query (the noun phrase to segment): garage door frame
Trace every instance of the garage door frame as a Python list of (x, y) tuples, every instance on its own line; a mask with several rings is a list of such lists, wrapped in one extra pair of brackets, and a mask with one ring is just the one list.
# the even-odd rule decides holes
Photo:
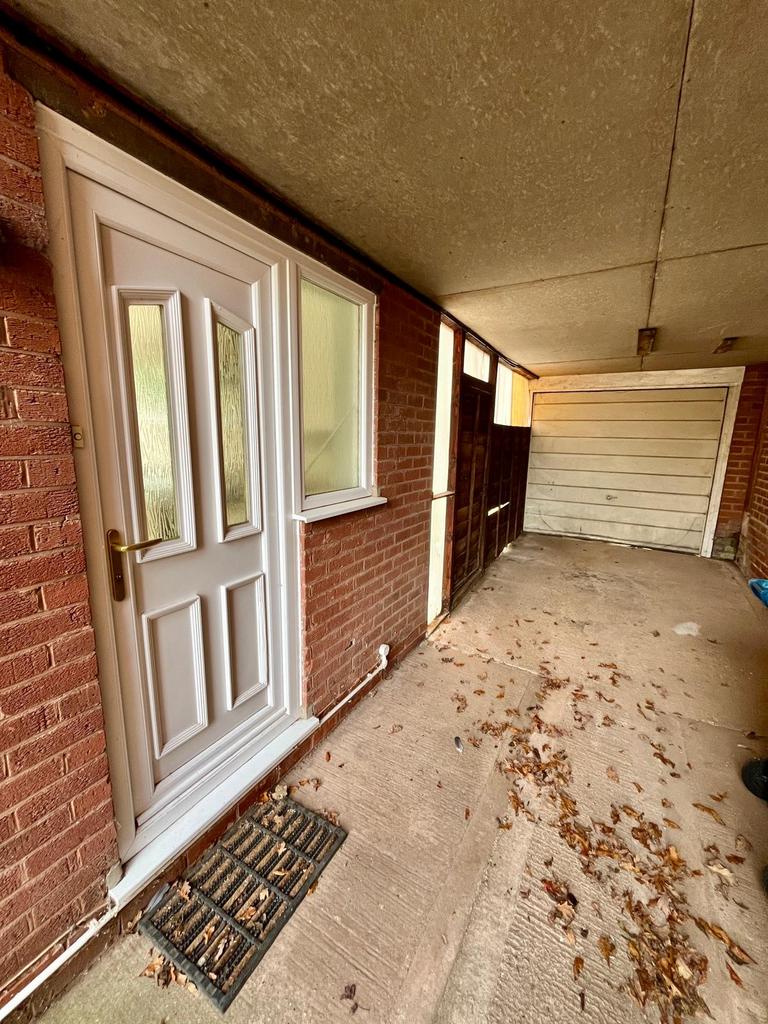
[(650, 371), (580, 375), (569, 375), (546, 377), (531, 381), (529, 385), (532, 405), (537, 393), (603, 391), (631, 391), (647, 389), (716, 388), (727, 387), (727, 394), (712, 485), (700, 552), (702, 557), (711, 557), (713, 544), (741, 387), (745, 370), (744, 366), (688, 370)]

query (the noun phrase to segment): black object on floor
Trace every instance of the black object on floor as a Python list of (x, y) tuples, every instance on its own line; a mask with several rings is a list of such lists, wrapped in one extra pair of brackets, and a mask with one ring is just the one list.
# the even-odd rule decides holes
[(743, 767), (741, 772), (742, 780), (747, 789), (756, 796), (764, 800), (768, 800), (768, 759), (755, 759), (746, 763)]
[(173, 885), (158, 904), (150, 907), (139, 922), (139, 931), (224, 1012), (344, 840), (347, 832), (324, 818), (287, 798), (257, 805), (237, 820)]

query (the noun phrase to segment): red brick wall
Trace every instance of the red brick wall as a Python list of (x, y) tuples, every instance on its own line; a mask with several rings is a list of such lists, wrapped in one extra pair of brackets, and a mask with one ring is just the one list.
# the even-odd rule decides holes
[(760, 452), (756, 463), (753, 489), (739, 551), (739, 560), (746, 575), (750, 577), (768, 578), (768, 427), (763, 427)]
[(716, 529), (713, 553), (716, 557), (734, 558), (737, 552), (748, 495), (757, 439), (768, 385), (768, 364), (746, 367), (741, 391)]
[[(0, 987), (38, 957), (38, 967), (60, 951), (59, 939), (85, 916), (96, 914), (104, 901), (104, 873), (117, 855), (66, 401), (50, 269), (45, 257), (46, 227), (30, 97), (0, 71), (0, 224), (6, 241), (0, 286), (0, 547), (0, 931)], [(378, 644), (387, 642), (395, 660), (422, 638), (426, 625), (432, 453), (439, 313), (346, 253), (336, 250), (297, 221), (241, 187), (229, 188), (211, 168), (132, 126), (107, 104), (107, 123), (127, 149), (273, 234), (379, 292), (377, 474), (387, 506), (306, 526), (303, 536), (305, 591), (305, 683), (307, 699), (322, 713), (376, 665)]]
[(753, 369), (761, 371), (760, 388), (763, 400), (761, 417), (755, 426), (754, 456), (750, 481), (746, 497), (746, 504), (737, 558), (743, 573), (749, 577), (768, 578), (768, 365), (764, 364)]
[(305, 678), (307, 699), (320, 714), (368, 673), (377, 662), (377, 646), (388, 642), (393, 660), (400, 657), (425, 635), (426, 623), (431, 494), (439, 314), (394, 285), (386, 285), (379, 298), (377, 469), (379, 488), (389, 502), (383, 507), (308, 525), (304, 531), (305, 619)]
[(62, 950), (56, 943), (77, 923), (103, 907), (105, 870), (117, 859), (115, 834), (80, 525), (50, 267), (44, 255), (46, 228), (31, 99), (0, 70), (0, 380), (0, 990), (46, 951), (51, 958)]

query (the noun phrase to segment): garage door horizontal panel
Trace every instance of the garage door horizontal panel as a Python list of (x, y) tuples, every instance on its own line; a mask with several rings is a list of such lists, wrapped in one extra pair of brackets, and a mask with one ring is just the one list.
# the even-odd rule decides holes
[(599, 539), (671, 549), (690, 551), (698, 551), (701, 544), (702, 532), (692, 533), (682, 530), (613, 523), (589, 523), (564, 517), (547, 517), (546, 521), (539, 516), (526, 513), (524, 529), (531, 532), (543, 533)]
[(575, 487), (537, 484), (530, 484), (528, 490), (528, 498), (532, 500), (536, 499), (580, 502), (593, 505), (623, 506), (641, 509), (651, 509), (698, 513), (706, 513), (709, 501), (708, 495), (667, 494), (649, 491), (617, 490), (593, 487)]
[(713, 460), (717, 457), (718, 440), (670, 439), (638, 438), (610, 438), (558, 437), (534, 437), (531, 441), (531, 452), (575, 454), (616, 455), (704, 458)]
[(531, 467), (529, 475), (529, 483), (595, 487), (624, 490), (645, 490), (663, 493), (674, 493), (698, 495), (708, 495), (712, 483), (707, 477), (669, 476), (646, 474), (620, 474), (608, 472), (586, 472), (537, 468)]
[(676, 402), (662, 402), (642, 401), (618, 403), (549, 404), (539, 403), (537, 398), (535, 417), (542, 420), (606, 420), (617, 421), (624, 420), (661, 421), (670, 420), (674, 421), (685, 420), (720, 421), (722, 417), (722, 401)]
[(586, 537), (686, 551), (700, 551), (706, 525), (718, 451), (727, 387), (651, 390), (537, 393), (534, 404), (525, 519), (525, 530)]
[(682, 402), (724, 400), (726, 388), (705, 388), (684, 388), (599, 391), (549, 392), (536, 393), (536, 402), (543, 404), (610, 403), (661, 401)]
[(674, 439), (683, 438), (706, 439), (718, 439), (720, 435), (720, 421), (697, 421), (673, 420), (646, 422), (641, 420), (603, 421), (590, 420), (586, 421), (573, 420), (569, 421), (538, 419), (538, 410), (532, 425), (532, 437), (547, 436), (562, 436), (603, 438), (645, 438)]
[(565, 517), (579, 520), (588, 528), (590, 522), (604, 523), (609, 522), (664, 527), (701, 533), (704, 528), (706, 516), (700, 513), (660, 510), (611, 505), (596, 505), (583, 503), (533, 499), (529, 503), (529, 512), (547, 520), (551, 517)]
[(530, 464), (533, 468), (550, 468), (560, 470), (593, 471), (624, 473), (630, 476), (639, 473), (679, 476), (704, 476), (711, 477), (714, 467), (714, 459), (694, 459), (667, 457), (609, 456), (550, 453), (531, 453)]

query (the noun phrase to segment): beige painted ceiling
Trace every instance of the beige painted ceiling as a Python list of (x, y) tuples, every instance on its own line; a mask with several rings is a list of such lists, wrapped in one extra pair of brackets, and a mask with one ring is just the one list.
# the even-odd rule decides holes
[[(542, 374), (638, 369), (637, 330), (657, 326), (656, 349), (642, 361), (646, 369), (739, 364), (768, 360), (768, 4), (763, 0), (550, 0), (544, 4), (523, 0), (185, 0), (15, 0), (17, 9), (75, 47), (120, 82), (227, 155), (321, 223), (445, 306), (508, 355)], [(722, 337), (739, 339), (725, 355), (713, 355)]]

